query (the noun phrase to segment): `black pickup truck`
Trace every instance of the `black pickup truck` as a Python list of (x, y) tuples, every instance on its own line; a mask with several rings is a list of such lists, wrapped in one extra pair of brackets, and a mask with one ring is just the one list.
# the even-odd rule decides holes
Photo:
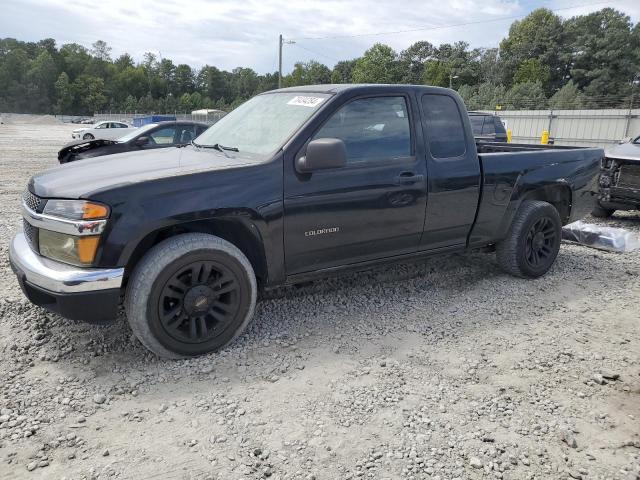
[(392, 261), (405, 261), (429, 255), (473, 249), (495, 250), (500, 267), (518, 277), (538, 277), (549, 270), (559, 251), (562, 225), (582, 217), (594, 208), (602, 150), (597, 148), (555, 148), (498, 143), (475, 143), (464, 104), (454, 91), (433, 87), (397, 85), (322, 85), (283, 89), (261, 94), (240, 106), (186, 146), (83, 160), (48, 170), (31, 178), (23, 199), (24, 232), (15, 236), (10, 247), (10, 260), (25, 294), (34, 303), (76, 320), (103, 321), (116, 317), (121, 301), (134, 334), (153, 352), (168, 357), (192, 356), (219, 349), (238, 336), (251, 318), (259, 291)]

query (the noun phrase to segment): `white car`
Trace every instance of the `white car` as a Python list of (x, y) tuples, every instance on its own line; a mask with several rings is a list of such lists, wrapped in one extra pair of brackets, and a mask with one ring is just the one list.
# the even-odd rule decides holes
[(132, 127), (127, 124), (122, 122), (106, 121), (100, 121), (88, 127), (73, 130), (72, 134), (72, 138), (77, 140), (81, 139), (83, 140), (102, 139), (115, 140), (131, 131)]

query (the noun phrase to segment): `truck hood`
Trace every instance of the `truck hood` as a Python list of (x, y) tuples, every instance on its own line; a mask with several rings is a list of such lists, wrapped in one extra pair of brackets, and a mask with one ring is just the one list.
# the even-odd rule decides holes
[(135, 152), (128, 152), (106, 156), (86, 159), (76, 162), (68, 163), (34, 175), (29, 182), (29, 190), (42, 198), (77, 198), (88, 197), (94, 192), (130, 184), (199, 172), (241, 167), (254, 164), (257, 162), (229, 152), (229, 159), (223, 153), (210, 149), (200, 149), (189, 146), (182, 148), (167, 148)]
[(611, 148), (606, 149), (605, 153), (606, 157), (624, 160), (635, 161), (640, 163), (640, 144), (634, 143), (625, 143), (623, 144), (617, 145)]

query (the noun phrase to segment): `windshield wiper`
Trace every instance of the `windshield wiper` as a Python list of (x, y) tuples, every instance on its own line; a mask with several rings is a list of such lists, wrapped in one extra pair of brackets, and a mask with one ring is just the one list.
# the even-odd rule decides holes
[(196, 144), (192, 139), (191, 144), (194, 146), (200, 148), (206, 148), (215, 149), (221, 152), (227, 157), (229, 158), (228, 154), (225, 152), (228, 151), (238, 152), (240, 150), (236, 147), (230, 147), (222, 145), (218, 143), (212, 145)]
[(239, 150), (237, 147), (233, 147), (225, 146), (220, 144), (216, 144), (213, 146), (224, 150), (236, 152), (239, 152)]

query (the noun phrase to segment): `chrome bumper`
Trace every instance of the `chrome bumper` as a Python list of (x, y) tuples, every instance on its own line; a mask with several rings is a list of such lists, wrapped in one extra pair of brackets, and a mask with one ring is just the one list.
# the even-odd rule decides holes
[(120, 288), (122, 284), (124, 273), (124, 268), (103, 269), (99, 268), (80, 268), (54, 261), (36, 254), (30, 247), (24, 233), (18, 233), (13, 239), (10, 245), (9, 254), (10, 263), (17, 273), (24, 275), (24, 280), (28, 283), (54, 293), (66, 293), (87, 292)]

